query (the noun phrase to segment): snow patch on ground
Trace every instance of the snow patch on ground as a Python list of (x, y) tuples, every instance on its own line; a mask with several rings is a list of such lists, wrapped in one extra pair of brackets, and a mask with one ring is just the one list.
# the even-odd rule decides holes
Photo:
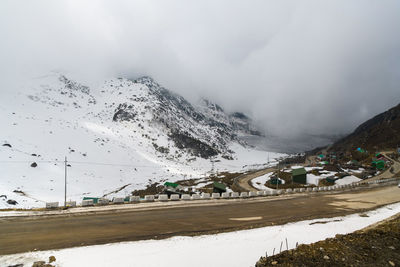
[[(265, 183), (270, 179), (273, 172), (270, 172), (266, 174), (258, 177), (254, 179), (251, 181), (253, 186), (254, 187), (260, 190), (272, 191), (274, 189), (268, 188), (270, 187), (265, 186)], [(284, 182), (283, 179), (282, 181)]]
[(362, 179), (356, 177), (352, 175), (350, 176), (342, 177), (344, 178), (340, 179), (335, 181), (335, 184), (340, 185), (345, 185), (361, 181)]

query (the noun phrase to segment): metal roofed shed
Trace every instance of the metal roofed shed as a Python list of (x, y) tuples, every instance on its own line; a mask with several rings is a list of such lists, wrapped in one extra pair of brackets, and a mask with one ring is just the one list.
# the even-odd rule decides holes
[(176, 183), (169, 182), (165, 182), (164, 184), (165, 190), (164, 188), (164, 193), (168, 194), (169, 197), (172, 194), (181, 194), (180, 190), (184, 188), (180, 185)]
[(295, 168), (297, 169), (292, 169), (292, 180), (294, 183), (305, 184), (307, 183), (307, 173), (305, 169), (303, 168)]
[(177, 187), (178, 189), (179, 184), (170, 182), (165, 182), (164, 185), (166, 187), (171, 187), (176, 189)]
[(84, 197), (83, 200), (93, 200), (93, 204), (97, 204), (99, 199), (98, 197)]
[(213, 192), (216, 193), (221, 193), (226, 192), (226, 185), (215, 181), (213, 183)]
[(279, 185), (282, 184), (282, 180), (277, 178), (272, 178), (269, 180), (270, 184), (274, 185), (278, 185), (277, 184)]
[(383, 160), (376, 160), (378, 161), (373, 161), (372, 163), (372, 167), (377, 168), (375, 169), (381, 170), (385, 168), (385, 161)]

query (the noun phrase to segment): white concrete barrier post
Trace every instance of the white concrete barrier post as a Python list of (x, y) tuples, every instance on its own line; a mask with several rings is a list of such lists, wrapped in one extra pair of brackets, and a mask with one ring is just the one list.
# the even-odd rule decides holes
[(59, 204), (59, 202), (46, 202), (46, 207), (47, 209), (58, 208)]
[(285, 190), (286, 191), (284, 192), (289, 194), (293, 192), (294, 191), (290, 188), (289, 188)]
[(240, 198), (247, 198), (248, 197), (248, 193), (246, 192), (241, 192), (240, 194)]
[(201, 199), (201, 195), (199, 194), (193, 194), (191, 197), (192, 200), (197, 200)]
[(123, 204), (124, 202), (124, 198), (120, 197), (114, 197), (112, 201), (113, 204)]
[(140, 202), (140, 196), (130, 196), (129, 201), (131, 203)]
[(182, 194), (181, 199), (184, 200), (191, 200), (191, 196), (188, 194)]
[(210, 199), (210, 194), (208, 193), (202, 193), (201, 198), (204, 199)]
[(160, 201), (168, 201), (168, 195), (166, 194), (162, 194), (158, 195), (158, 196), (157, 200)]
[(88, 199), (86, 200), (82, 200), (82, 205), (83, 207), (88, 206), (93, 206), (94, 204), (94, 203), (93, 199)]
[(239, 197), (239, 193), (237, 192), (231, 192), (231, 198), (238, 198)]
[(224, 192), (221, 194), (221, 198), (225, 199), (230, 198), (230, 193), (228, 192)]
[(220, 193), (212, 193), (211, 198), (214, 199), (219, 199), (220, 197)]
[(265, 192), (263, 191), (257, 191), (257, 196), (264, 196), (265, 194)]
[(257, 196), (257, 192), (255, 191), (251, 191), (248, 193), (249, 197), (256, 197)]
[(155, 199), (154, 195), (145, 195), (144, 197), (144, 201), (147, 202), (153, 202)]
[(105, 198), (99, 198), (97, 204), (100, 205), (108, 205), (109, 204), (109, 200)]
[(180, 198), (179, 199), (179, 194), (171, 194), (170, 196), (170, 200), (175, 201), (179, 200)]

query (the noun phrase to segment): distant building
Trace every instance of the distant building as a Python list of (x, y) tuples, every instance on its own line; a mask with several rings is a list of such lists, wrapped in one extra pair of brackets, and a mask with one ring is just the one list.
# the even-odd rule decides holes
[(214, 180), (213, 185), (213, 192), (216, 193), (222, 193), (226, 192), (226, 185), (218, 182), (216, 182)]
[(305, 184), (307, 183), (307, 173), (305, 169), (303, 168), (298, 168), (296, 169), (292, 169), (292, 180), (294, 183)]
[(282, 180), (278, 178), (272, 178), (269, 180), (270, 184), (274, 185), (278, 185), (277, 184), (279, 185), (282, 184)]
[(84, 197), (83, 200), (93, 200), (93, 204), (97, 204), (99, 200), (99, 198), (97, 197)]
[(385, 167), (385, 161), (383, 160), (378, 160), (376, 161), (372, 161), (372, 167), (377, 169), (379, 170), (383, 170)]
[(165, 182), (164, 185), (166, 191), (172, 192), (176, 192), (178, 190), (182, 189), (182, 186), (176, 183), (169, 182)]

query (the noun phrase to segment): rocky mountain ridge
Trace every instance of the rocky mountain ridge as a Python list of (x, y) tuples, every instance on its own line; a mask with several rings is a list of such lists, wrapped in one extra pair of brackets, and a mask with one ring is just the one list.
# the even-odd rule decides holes
[[(63, 199), (64, 185), (64, 157), (68, 159), (68, 199), (79, 201), (82, 196), (124, 196), (135, 190), (146, 188), (150, 184), (187, 179), (201, 179), (209, 176), (211, 172), (237, 172), (260, 167), (283, 155), (255, 149), (244, 142), (242, 136), (256, 136), (257, 132), (250, 119), (241, 113), (227, 114), (216, 104), (203, 100), (198, 104), (192, 104), (176, 94), (164, 88), (148, 77), (133, 80), (121, 78), (110, 79), (89, 85), (58, 73), (52, 74), (28, 80), (10, 94), (3, 94), (0, 100), (0, 124), (2, 128), (0, 150), (0, 161), (2, 172), (0, 182), (0, 193), (18, 202), (18, 207), (30, 207), (43, 205), (43, 201), (55, 201)], [(0, 199), (0, 207), (14, 207), (4, 203)]]
[(355, 129), (352, 133), (333, 144), (330, 149), (334, 151), (349, 150), (353, 150), (359, 147), (365, 149), (374, 151), (377, 150), (397, 148), (400, 144), (400, 104), (396, 106), (380, 114), (379, 114), (363, 123)]

